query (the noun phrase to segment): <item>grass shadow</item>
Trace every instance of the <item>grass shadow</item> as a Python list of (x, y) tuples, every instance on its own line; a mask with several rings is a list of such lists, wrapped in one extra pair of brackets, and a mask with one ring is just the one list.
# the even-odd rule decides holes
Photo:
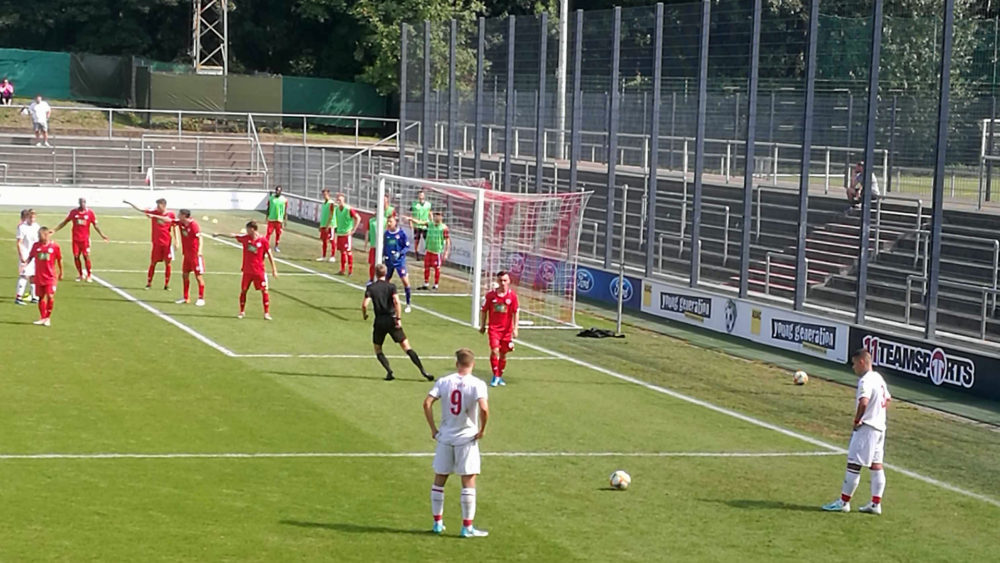
[(808, 505), (788, 503), (783, 501), (779, 501), (762, 499), (698, 499), (704, 502), (709, 502), (719, 504), (723, 504), (732, 508), (755, 510), (779, 510), (820, 513), (821, 509), (819, 505)]
[(287, 299), (312, 309), (328, 315), (342, 321), (347, 321), (352, 320), (345, 316), (337, 313), (336, 313), (334, 308), (321, 307), (295, 296), (290, 293), (277, 290), (271, 288), (270, 291), (273, 294), (279, 295)]
[[(267, 373), (274, 375), (296, 377), (310, 377), (325, 378), (348, 379), (355, 379), (369, 381), (377, 381), (384, 382), (384, 376), (383, 375), (363, 376), (355, 375), (310, 373), (279, 371), (268, 371)], [(385, 382), (386, 383), (400, 382), (405, 383), (429, 383), (422, 378), (401, 378), (397, 376), (393, 382)]]
[(434, 536), (430, 530), (422, 529), (412, 529), (394, 528), (383, 526), (375, 526), (351, 523), (340, 523), (314, 522), (291, 520), (281, 520), (280, 524), (310, 529), (322, 529), (345, 533), (362, 534), (390, 534), (409, 535)]

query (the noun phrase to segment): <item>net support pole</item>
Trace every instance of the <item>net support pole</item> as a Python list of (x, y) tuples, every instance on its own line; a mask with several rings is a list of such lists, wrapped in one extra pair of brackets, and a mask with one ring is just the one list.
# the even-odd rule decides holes
[(621, 227), (621, 235), (619, 249), (618, 286), (616, 323), (616, 334), (622, 334), (622, 325), (624, 294), (625, 268), (625, 253), (626, 227), (627, 219), (624, 211), (627, 205), (627, 201), (629, 186), (626, 184), (622, 186), (623, 212)]
[(424, 20), (424, 43), (423, 54), (424, 58), (423, 103), (422, 148), (421, 176), (425, 178), (429, 177), (429, 165), (431, 140), (435, 133), (436, 128), (434, 123), (431, 123), (430, 91), (431, 83), (431, 58), (430, 21)]
[[(378, 192), (376, 207), (376, 234), (385, 232), (385, 206), (386, 184), (386, 178), (380, 174), (377, 184)], [(376, 236), (376, 251), (375, 264), (383, 262), (384, 240), (384, 236)]]
[(707, 92), (710, 22), (711, 5), (709, 0), (702, 0), (702, 17), (700, 33), (698, 91), (695, 148), (694, 182), (692, 204), (690, 279), (690, 287), (698, 286), (701, 269), (700, 234), (702, 219), (702, 199), (703, 185), (705, 132), (706, 124)]
[[(747, 116), (747, 129), (746, 133), (744, 179), (743, 208), (743, 217), (748, 218), (752, 216), (753, 193), (753, 176), (754, 170), (757, 117), (758, 84), (759, 74), (760, 34), (762, 10), (762, 0), (754, 0), (750, 52), (750, 73), (748, 85)], [(748, 297), (749, 281), (751, 226), (750, 220), (743, 220), (741, 228), (740, 272), (739, 297), (744, 298)]]
[(512, 191), (510, 186), (512, 171), (513, 130), (515, 95), (514, 84), (515, 34), (516, 17), (511, 15), (508, 19), (507, 46), (507, 70), (506, 77), (507, 81), (504, 126), (504, 148), (502, 182), (502, 190)]
[(937, 320), (938, 286), (940, 275), (941, 241), (942, 235), (944, 179), (949, 118), (950, 80), (954, 15), (954, 0), (945, 0), (943, 23), (942, 49), (940, 57), (939, 88), (940, 97), (938, 107), (935, 164), (932, 195), (930, 246), (929, 254), (924, 258), (929, 261), (927, 279), (928, 287), (925, 326), (925, 338), (932, 339), (936, 336)]
[(582, 60), (582, 49), (583, 11), (577, 9), (575, 23), (573, 97), (573, 105), (571, 121), (570, 146), (569, 180), (570, 190), (575, 192), (578, 181), (578, 162), (580, 158), (581, 144), (582, 110), (581, 74)]
[[(860, 238), (861, 242), (857, 272), (857, 284), (855, 322), (862, 325), (865, 321), (866, 313), (869, 249), (869, 238), (871, 226), (872, 184), (875, 168), (874, 160), (876, 119), (878, 108), (878, 95), (880, 48), (882, 34), (883, 12), (883, 0), (874, 0), (872, 10), (872, 27), (869, 78), (868, 105), (867, 109), (864, 154), (864, 165), (862, 182), (863, 190), (861, 213)], [(876, 247), (875, 254), (879, 253)]]
[(548, 24), (547, 14), (543, 12), (540, 16), (539, 51), (538, 90), (536, 109), (535, 154), (535, 193), (541, 194), (542, 190), (544, 171), (545, 139), (544, 127), (545, 117), (545, 99), (546, 83)]
[(399, 159), (399, 174), (404, 176), (407, 175), (405, 162), (406, 156), (406, 135), (407, 77), (407, 68), (408, 60), (407, 56), (408, 42), (407, 24), (404, 21), (401, 25), (400, 70), (400, 94), (399, 117), (399, 125), (397, 131), (398, 157)]
[[(475, 95), (475, 119), (473, 140), (474, 146), (474, 178), (481, 178), (483, 110), (484, 66), (485, 36), (485, 18), (480, 17), (478, 21), (476, 86)], [(493, 102), (496, 103), (495, 96)]]
[(795, 310), (801, 310), (805, 302), (807, 287), (806, 240), (808, 224), (809, 178), (815, 91), (816, 59), (818, 36), (819, 0), (810, 0), (808, 43), (806, 67), (806, 87), (803, 114), (803, 129), (800, 174), (797, 231), (796, 272), (795, 288), (793, 305)]
[(456, 178), (454, 168), (457, 113), (457, 102), (456, 65), (457, 21), (453, 19), (450, 22), (449, 55), (449, 80), (448, 109), (447, 168), (447, 178)]
[[(613, 240), (613, 230), (616, 190), (616, 176), (618, 141), (619, 106), (620, 102), (619, 89), (620, 52), (621, 34), (621, 7), (615, 6), (614, 11), (612, 42), (612, 63), (609, 87), (610, 100), (608, 105), (607, 122), (608, 131), (607, 174), (607, 195), (606, 199), (604, 265), (609, 270), (612, 264)], [(623, 219), (625, 211), (623, 208)]]
[(474, 216), (474, 237), (475, 243), (473, 257), (473, 281), (471, 307), (471, 324), (475, 329), (479, 329), (479, 308), (482, 297), (483, 275), (483, 251), (485, 199), (485, 190), (479, 189), (476, 193)]
[(656, 3), (653, 54), (654, 71), (653, 76), (653, 89), (652, 110), (650, 120), (650, 137), (648, 161), (649, 165), (649, 178), (647, 190), (648, 198), (646, 225), (645, 275), (652, 276), (654, 268), (654, 252), (655, 246), (652, 242), (656, 235), (656, 223), (659, 153), (660, 120), (661, 106), (662, 53), (663, 31), (663, 17), (664, 11), (663, 2)]

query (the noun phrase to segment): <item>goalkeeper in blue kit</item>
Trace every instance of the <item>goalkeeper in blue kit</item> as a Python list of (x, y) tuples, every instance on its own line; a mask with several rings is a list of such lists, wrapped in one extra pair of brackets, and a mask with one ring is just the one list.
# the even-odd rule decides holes
[(383, 249), (384, 261), (387, 268), (386, 281), (391, 280), (393, 273), (397, 272), (404, 286), (406, 305), (403, 312), (411, 313), (411, 288), (406, 267), (406, 255), (409, 248), (409, 240), (406, 232), (398, 227), (398, 218), (393, 215), (387, 218), (387, 229), (384, 234)]

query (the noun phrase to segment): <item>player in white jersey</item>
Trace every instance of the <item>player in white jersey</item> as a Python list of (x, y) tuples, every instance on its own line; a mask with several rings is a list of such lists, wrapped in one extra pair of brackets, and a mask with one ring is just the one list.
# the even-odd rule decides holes
[[(456, 373), (440, 378), (429, 392), (423, 403), (424, 412), (437, 446), (433, 464), (435, 474), (434, 483), (431, 489), (431, 505), (434, 522), (432, 531), (440, 535), (445, 529), (442, 518), (444, 505), (444, 487), (450, 474), (455, 473), (461, 476), (462, 537), (486, 537), (488, 532), (473, 527), (476, 508), (476, 477), (480, 472), (480, 455), (478, 442), (483, 436), (489, 415), (486, 383), (472, 374), (474, 363), (474, 353), (464, 348), (456, 351)], [(433, 405), (439, 398), (442, 402), (440, 428), (435, 424)]]
[[(26, 209), (21, 211), (21, 222), (18, 226), (16, 234), (18, 258), (18, 276), (16, 288), (15, 304), (25, 305), (24, 296), (35, 270), (34, 261), (27, 263), (26, 261), (32, 247), (39, 239), (40, 225), (35, 221), (36, 215), (34, 209)], [(35, 292), (35, 285), (31, 282), (30, 294), (32, 302), (37, 302), (38, 298)]]
[(883, 377), (872, 369), (872, 356), (867, 349), (862, 348), (855, 351), (852, 356), (852, 364), (855, 374), (860, 377), (856, 394), (857, 406), (853, 423), (853, 431), (848, 450), (847, 468), (840, 498), (822, 507), (825, 511), (850, 512), (850, 500), (859, 484), (861, 467), (870, 467), (872, 501), (859, 509), (862, 513), (881, 514), (881, 501), (886, 482), (883, 466), (884, 448), (886, 428), (886, 411), (891, 398)]

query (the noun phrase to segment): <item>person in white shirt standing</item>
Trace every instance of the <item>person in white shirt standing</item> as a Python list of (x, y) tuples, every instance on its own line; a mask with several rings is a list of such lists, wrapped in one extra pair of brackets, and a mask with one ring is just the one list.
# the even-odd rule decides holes
[(880, 374), (872, 370), (872, 355), (866, 348), (861, 348), (852, 353), (852, 364), (855, 374), (860, 377), (856, 394), (857, 406), (853, 423), (853, 431), (848, 450), (847, 467), (840, 498), (822, 507), (825, 511), (842, 512), (850, 512), (850, 501), (859, 483), (861, 467), (870, 467), (872, 501), (859, 509), (862, 513), (881, 514), (881, 502), (886, 483), (883, 463), (886, 427), (886, 411), (891, 398), (884, 379)]
[[(435, 475), (431, 493), (431, 505), (434, 522), (432, 531), (440, 535), (445, 529), (443, 521), (444, 487), (450, 474), (454, 473), (462, 476), (461, 503), (463, 523), (460, 535), (466, 538), (487, 536), (488, 532), (476, 529), (473, 525), (476, 509), (476, 478), (480, 471), (480, 454), (478, 442), (483, 436), (489, 415), (486, 383), (473, 375), (474, 355), (471, 350), (463, 348), (456, 351), (456, 373), (440, 378), (429, 392), (423, 403), (424, 412), (437, 446), (433, 464)], [(440, 428), (435, 424), (433, 405), (439, 398), (442, 402)]]
[[(16, 232), (17, 249), (19, 262), (18, 267), (18, 276), (16, 288), (15, 304), (25, 305), (24, 296), (35, 270), (34, 260), (28, 264), (27, 259), (33, 245), (39, 241), (39, 235), (40, 225), (35, 221), (36, 215), (34, 209), (25, 209), (20, 214), (21, 222), (18, 226)], [(30, 295), (33, 303), (38, 301), (35, 291), (35, 287), (32, 282)]]
[(41, 95), (37, 95), (34, 100), (27, 109), (33, 123), (36, 146), (40, 146), (51, 147), (49, 143), (48, 122), (51, 115), (51, 106), (43, 99)]

